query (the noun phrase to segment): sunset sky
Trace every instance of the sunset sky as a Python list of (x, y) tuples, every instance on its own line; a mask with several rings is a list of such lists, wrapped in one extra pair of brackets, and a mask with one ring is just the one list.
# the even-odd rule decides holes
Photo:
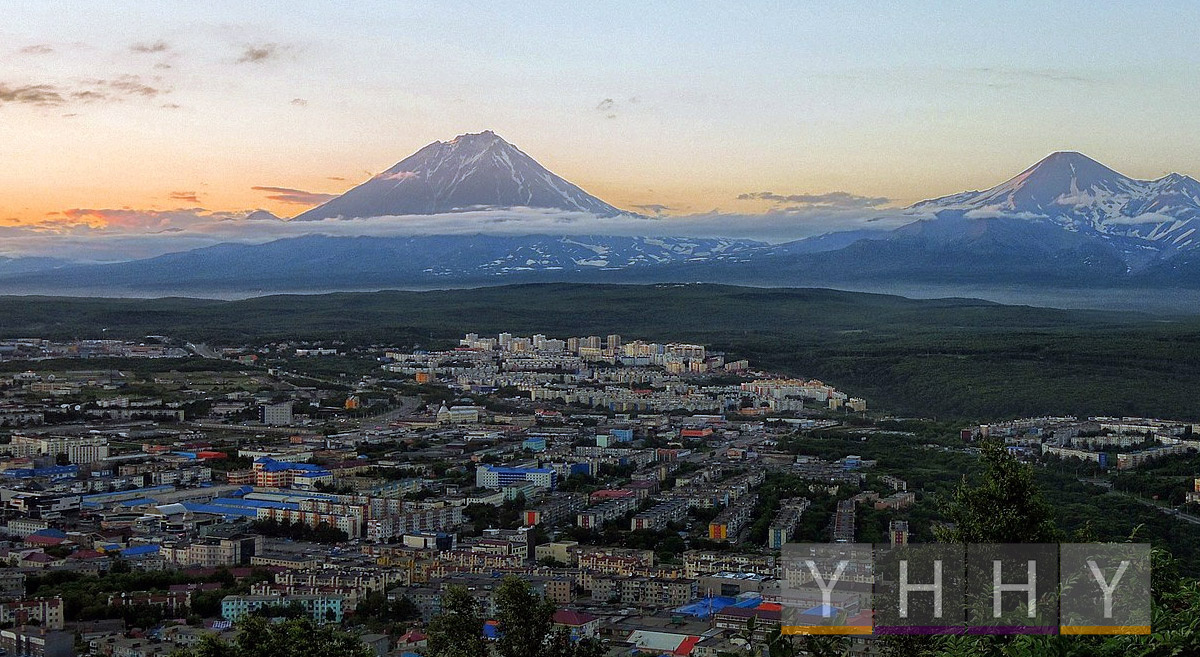
[(1154, 178), (1172, 170), (1200, 176), (1200, 5), (1193, 2), (1078, 2), (483, 3), (358, 2), (336, 5), (324, 2), (77, 3), (7, 3), (0, 31), (0, 134), (0, 223), (145, 221), (142, 213), (189, 208), (235, 213), (261, 208), (288, 217), (379, 172), (431, 141), (491, 128), (560, 175), (619, 207), (661, 205), (677, 216), (710, 211), (762, 213), (773, 203), (736, 199), (747, 193), (822, 194), (835, 191), (890, 199), (893, 205), (998, 183), (1056, 149), (1079, 150), (1129, 175)]

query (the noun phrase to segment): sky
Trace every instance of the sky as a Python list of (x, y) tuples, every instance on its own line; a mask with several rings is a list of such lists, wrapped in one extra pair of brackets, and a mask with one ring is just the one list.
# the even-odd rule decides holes
[[(1128, 175), (1150, 179), (1174, 171), (1200, 177), (1199, 2), (804, 2), (404, 3), (360, 1), (335, 7), (327, 2), (93, 2), (83, 3), (7, 2), (0, 37), (0, 223), (14, 239), (35, 231), (68, 235), (80, 244), (106, 231), (213, 231), (260, 207), (286, 218), (371, 177), (430, 142), (491, 128), (553, 171), (618, 207), (678, 218), (749, 217), (748, 222), (800, 222), (809, 233), (849, 216), (1001, 182), (1055, 150), (1078, 150)], [(806, 212), (780, 214), (779, 208), (813, 198)]]

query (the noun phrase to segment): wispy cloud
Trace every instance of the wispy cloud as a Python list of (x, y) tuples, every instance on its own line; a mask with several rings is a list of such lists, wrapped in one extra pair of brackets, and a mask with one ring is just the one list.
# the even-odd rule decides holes
[(792, 204), (799, 207), (862, 209), (881, 207), (890, 203), (891, 199), (884, 197), (870, 197), (839, 191), (817, 194), (793, 194), (783, 195), (767, 191), (762, 192), (744, 193), (737, 196), (737, 200), (752, 200), (765, 201), (778, 204)]
[(598, 103), (595, 109), (605, 115), (605, 118), (611, 119), (616, 118), (616, 112), (615, 114), (616, 104), (613, 98), (605, 98)]
[(105, 102), (118, 102), (130, 97), (151, 98), (170, 92), (171, 89), (153, 84), (136, 75), (122, 75), (111, 79), (90, 79), (80, 80), (68, 85), (46, 83), (15, 85), (0, 83), (0, 104), (8, 103), (41, 106), (59, 106), (74, 102), (86, 103)]
[(640, 104), (641, 100), (638, 96), (633, 96), (619, 100), (612, 97), (606, 97), (597, 103), (594, 109), (607, 119), (616, 119), (621, 111), (628, 110), (631, 106)]
[(21, 48), (20, 53), (28, 55), (44, 55), (54, 53), (54, 48), (47, 44), (34, 44)]
[(237, 216), (239, 213), (213, 213), (200, 208), (183, 208), (171, 210), (140, 210), (127, 208), (113, 209), (75, 208), (52, 214), (47, 222), (38, 225), (38, 229), (53, 231), (61, 229), (70, 232), (84, 228), (118, 234), (141, 233), (150, 234), (168, 230), (179, 230)]
[(290, 101), (291, 105), (302, 107), (306, 107), (308, 105), (308, 101), (303, 98), (295, 98)]
[(290, 204), (311, 206), (323, 203), (337, 196), (336, 194), (319, 193), (290, 188), (270, 186), (253, 186), (252, 190), (268, 193), (267, 199)]
[(193, 203), (199, 203), (197, 192), (193, 191), (173, 191), (168, 194), (168, 198), (171, 200), (188, 202)]
[(399, 172), (386, 173), (382, 173), (377, 176), (378, 179), (383, 180), (387, 180), (402, 181), (416, 176), (420, 173), (416, 171), (397, 171)]
[(117, 96), (130, 96), (153, 97), (170, 91), (169, 89), (149, 84), (138, 75), (122, 75), (110, 80), (94, 80), (88, 81), (97, 89), (102, 89), (110, 92), (110, 97)]
[(11, 86), (0, 82), (0, 104), (24, 104), (40, 106), (54, 106), (63, 104), (66, 100), (61, 92), (54, 85), (42, 84)]
[(135, 53), (148, 54), (161, 53), (169, 50), (170, 46), (163, 39), (151, 42), (144, 42), (136, 43), (130, 46), (130, 50)]
[(250, 45), (245, 47), (236, 61), (239, 63), (263, 63), (277, 57), (280, 51), (280, 46), (275, 43), (266, 43), (258, 45)]
[(659, 204), (643, 204), (641, 205), (633, 205), (632, 207), (643, 212), (647, 212), (658, 215), (672, 209), (670, 206)]
[(0, 255), (45, 255), (90, 260), (110, 260), (140, 258), (226, 242), (257, 243), (312, 234), (354, 237), (399, 237), (419, 235), (466, 235), (477, 234), (528, 235), (600, 235), (660, 237), (727, 237), (779, 242), (844, 230), (865, 229), (886, 230), (915, 220), (901, 213), (842, 209), (782, 209), (760, 214), (723, 213), (718, 211), (682, 216), (621, 216), (603, 219), (584, 213), (532, 208), (462, 212), (453, 214), (388, 216), (357, 219), (329, 219), (299, 222), (279, 219), (264, 211), (216, 212), (196, 207), (170, 210), (100, 209), (72, 209), (53, 214), (37, 225), (0, 225)]
[(1008, 90), (1030, 86), (1059, 88), (1065, 85), (1076, 87), (1099, 87), (1108, 84), (1103, 77), (1090, 76), (1084, 73), (1062, 69), (1048, 68), (992, 67), (969, 67), (952, 69), (947, 72), (946, 81), (956, 84), (984, 87), (999, 90)]

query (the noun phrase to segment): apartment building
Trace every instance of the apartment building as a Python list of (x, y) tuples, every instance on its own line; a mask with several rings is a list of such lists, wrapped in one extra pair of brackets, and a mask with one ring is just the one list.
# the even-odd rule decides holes
[(260, 609), (294, 604), (298, 603), (309, 613), (311, 618), (318, 623), (340, 623), (344, 617), (344, 597), (339, 595), (311, 594), (282, 596), (268, 595), (230, 595), (222, 599), (221, 608), (222, 617), (231, 621), (236, 621), (250, 613)]
[(13, 457), (45, 456), (54, 457), (64, 453), (71, 463), (78, 465), (88, 465), (103, 460), (109, 456), (108, 438), (95, 436), (75, 437), (59, 437), (27, 436), (18, 434), (12, 436), (10, 444), (5, 447), (5, 451)]
[(636, 496), (631, 495), (625, 497), (613, 498), (579, 512), (576, 517), (576, 524), (580, 527), (587, 529), (598, 529), (606, 523), (620, 518), (637, 508), (638, 502)]
[(772, 577), (778, 577), (779, 567), (777, 557), (773, 555), (757, 555), (691, 550), (684, 553), (684, 569), (685, 577), (691, 578), (728, 572), (751, 573)]
[(63, 601), (61, 597), (53, 598), (38, 598), (4, 603), (0, 604), (0, 623), (15, 626), (21, 626), (33, 623), (51, 630), (62, 630), (64, 626), (64, 614)]
[(637, 514), (631, 520), (630, 530), (661, 530), (666, 528), (668, 523), (683, 521), (687, 516), (690, 505), (687, 500), (677, 499), (663, 502), (656, 505), (647, 510)]
[(619, 577), (606, 576), (592, 578), (592, 600), (610, 602), (643, 607), (676, 607), (686, 604), (698, 597), (698, 582), (693, 579), (670, 579), (653, 577)]

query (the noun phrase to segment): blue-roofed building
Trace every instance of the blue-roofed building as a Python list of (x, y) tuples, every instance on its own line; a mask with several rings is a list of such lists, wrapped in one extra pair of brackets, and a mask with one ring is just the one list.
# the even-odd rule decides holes
[(170, 485), (162, 485), (129, 490), (90, 494), (81, 496), (81, 501), (84, 506), (98, 507), (127, 500), (147, 498), (153, 498), (155, 495), (175, 491), (177, 487)]
[(221, 516), (227, 519), (244, 518), (256, 518), (258, 514), (254, 508), (244, 507), (222, 506), (217, 505), (193, 503), (186, 502), (182, 504), (186, 510), (198, 514), (204, 514)]
[(298, 503), (239, 498), (217, 498), (211, 501), (211, 505), (218, 506), (243, 507), (255, 509), (260, 508), (291, 509), (294, 510), (300, 508)]
[(0, 477), (15, 479), (45, 478), (53, 481), (65, 479), (72, 479), (77, 477), (79, 472), (79, 466), (73, 465), (52, 466), (37, 468), (16, 468), (0, 471)]
[(44, 528), (36, 531), (29, 535), (36, 536), (59, 539), (66, 539), (68, 535), (64, 531), (54, 528)]
[(315, 464), (280, 461), (267, 457), (260, 457), (254, 460), (253, 467), (256, 482), (259, 486), (284, 488), (293, 486), (299, 479), (301, 484), (307, 487), (314, 487), (318, 482), (331, 483), (334, 475), (322, 466)]
[(119, 551), (120, 557), (128, 559), (144, 559), (157, 557), (161, 551), (159, 545), (141, 545), (123, 549)]
[(545, 489), (554, 489), (557, 483), (557, 472), (551, 468), (516, 468), (481, 465), (477, 468), (476, 485), (482, 488), (499, 489), (523, 482), (528, 482)]
[(699, 599), (683, 606), (676, 608), (674, 612), (704, 619), (710, 618), (714, 614), (724, 609), (737, 603), (736, 598), (725, 596), (713, 596)]
[(321, 499), (331, 501), (335, 501), (337, 496), (331, 494), (323, 493), (294, 491), (290, 490), (281, 490), (261, 491), (255, 490), (245, 494), (244, 497), (251, 499), (262, 499), (278, 501), (288, 498), (294, 498), (303, 500), (312, 499)]

